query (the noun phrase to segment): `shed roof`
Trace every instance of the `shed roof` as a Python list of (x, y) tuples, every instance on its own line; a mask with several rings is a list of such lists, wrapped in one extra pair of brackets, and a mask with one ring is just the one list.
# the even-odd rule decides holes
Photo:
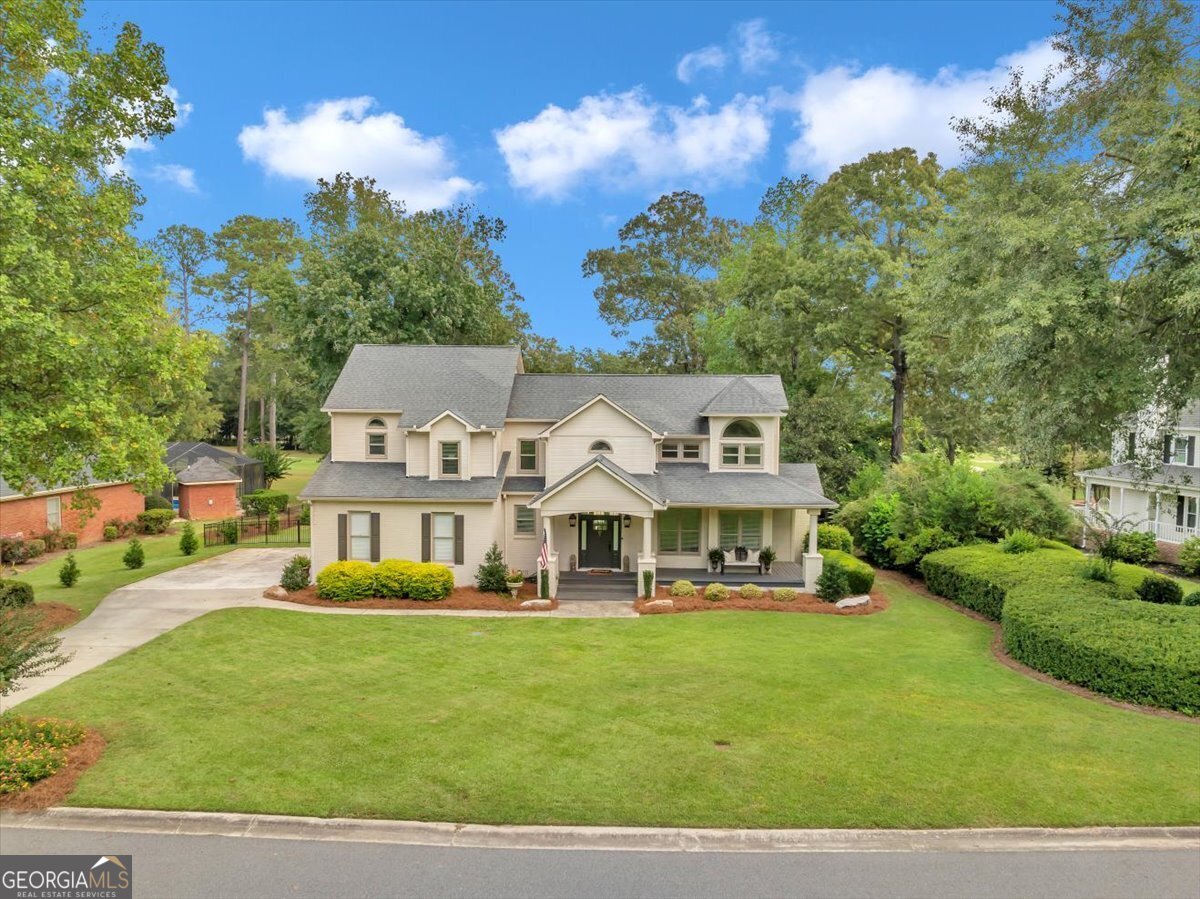
[(179, 472), (177, 476), (178, 484), (239, 483), (242, 479), (235, 473), (210, 457), (202, 456), (186, 468)]

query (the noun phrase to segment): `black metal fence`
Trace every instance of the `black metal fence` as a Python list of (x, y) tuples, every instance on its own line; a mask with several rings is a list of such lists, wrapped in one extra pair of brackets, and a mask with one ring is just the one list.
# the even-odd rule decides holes
[(203, 538), (205, 546), (232, 545), (309, 544), (310, 527), (301, 510), (297, 508), (280, 512), (275, 515), (251, 515), (204, 523)]

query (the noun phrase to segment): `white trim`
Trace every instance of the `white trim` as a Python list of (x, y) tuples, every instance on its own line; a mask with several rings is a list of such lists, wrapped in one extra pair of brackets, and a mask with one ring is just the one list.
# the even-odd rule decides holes
[(0, 502), (6, 502), (72, 492), (95, 489), (104, 487), (119, 486), (128, 484), (132, 485), (133, 481), (119, 481), (117, 482), (109, 482), (93, 483), (85, 485), (69, 486), (38, 490), (28, 494), (18, 492), (9, 496), (0, 497)]
[(647, 501), (653, 510), (665, 510), (666, 506), (640, 488), (608, 469), (597, 456), (592, 462), (556, 484), (548, 490), (542, 492), (539, 498), (528, 504), (531, 508), (540, 509), (542, 502), (559, 492), (580, 478), (594, 470), (599, 469), (616, 482)]
[(470, 432), (480, 432), (486, 430), (497, 430), (474, 426), (457, 414), (450, 410), (446, 410), (421, 426), (410, 428), (406, 430), (417, 432), (429, 432), (432, 426), (447, 416), (452, 417), (460, 423)]
[(602, 394), (599, 394), (547, 428), (543, 430), (539, 436), (548, 436), (556, 429), (598, 402), (602, 401), (640, 427), (644, 429), (655, 439), (661, 439), (662, 435), (628, 411)]

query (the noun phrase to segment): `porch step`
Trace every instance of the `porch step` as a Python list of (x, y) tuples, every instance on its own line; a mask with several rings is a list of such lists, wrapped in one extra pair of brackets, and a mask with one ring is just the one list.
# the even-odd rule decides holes
[(636, 576), (631, 574), (593, 575), (578, 573), (562, 574), (559, 581), (557, 597), (561, 600), (633, 600), (637, 593)]

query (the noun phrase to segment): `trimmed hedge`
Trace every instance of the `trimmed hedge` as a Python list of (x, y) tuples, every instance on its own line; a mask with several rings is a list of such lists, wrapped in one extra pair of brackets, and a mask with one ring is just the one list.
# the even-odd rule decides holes
[(392, 598), (404, 598), (407, 594), (407, 582), (415, 563), (407, 560), (397, 559), (384, 559), (374, 566), (374, 595), (379, 597)]
[(385, 559), (376, 565), (363, 561), (342, 561), (331, 563), (321, 570), (316, 579), (318, 597), (335, 601), (346, 602), (374, 597), (387, 598), (407, 598), (419, 600), (438, 600), (449, 596), (454, 587), (453, 573), (448, 567), (435, 563), (418, 563), (397, 559)]
[(346, 560), (331, 563), (323, 568), (318, 574), (316, 580), (318, 597), (325, 599), (342, 602), (368, 598), (374, 594), (374, 568), (369, 562)]
[(853, 553), (853, 539), (849, 530), (839, 525), (822, 523), (817, 527), (817, 544), (818, 550), (832, 549), (847, 553)]
[(139, 513), (136, 517), (138, 531), (145, 534), (164, 534), (175, 518), (174, 510), (169, 509), (152, 509)]
[(248, 514), (255, 515), (267, 515), (271, 512), (281, 512), (287, 509), (290, 498), (288, 494), (284, 492), (271, 490), (261, 490), (243, 494), (241, 498), (242, 509)]
[(21, 607), (33, 604), (34, 600), (34, 590), (32, 584), (22, 581), (5, 578), (0, 580), (0, 609)]
[(847, 574), (850, 593), (854, 595), (868, 594), (873, 586), (875, 575), (874, 569), (867, 563), (845, 552), (830, 549), (823, 550), (821, 554), (827, 562), (833, 562), (839, 565)]
[(1148, 572), (1135, 566), (1115, 564), (1113, 583), (1092, 581), (1083, 576), (1087, 558), (1077, 550), (1057, 543), (1031, 553), (1011, 556), (994, 544), (955, 548), (928, 555), (920, 566), (929, 590), (1001, 622), (1004, 646), (1013, 657), (1038, 670), (1122, 700), (1174, 709), (1189, 714), (1200, 715), (1200, 608), (1163, 605), (1138, 601), (1136, 591)]

